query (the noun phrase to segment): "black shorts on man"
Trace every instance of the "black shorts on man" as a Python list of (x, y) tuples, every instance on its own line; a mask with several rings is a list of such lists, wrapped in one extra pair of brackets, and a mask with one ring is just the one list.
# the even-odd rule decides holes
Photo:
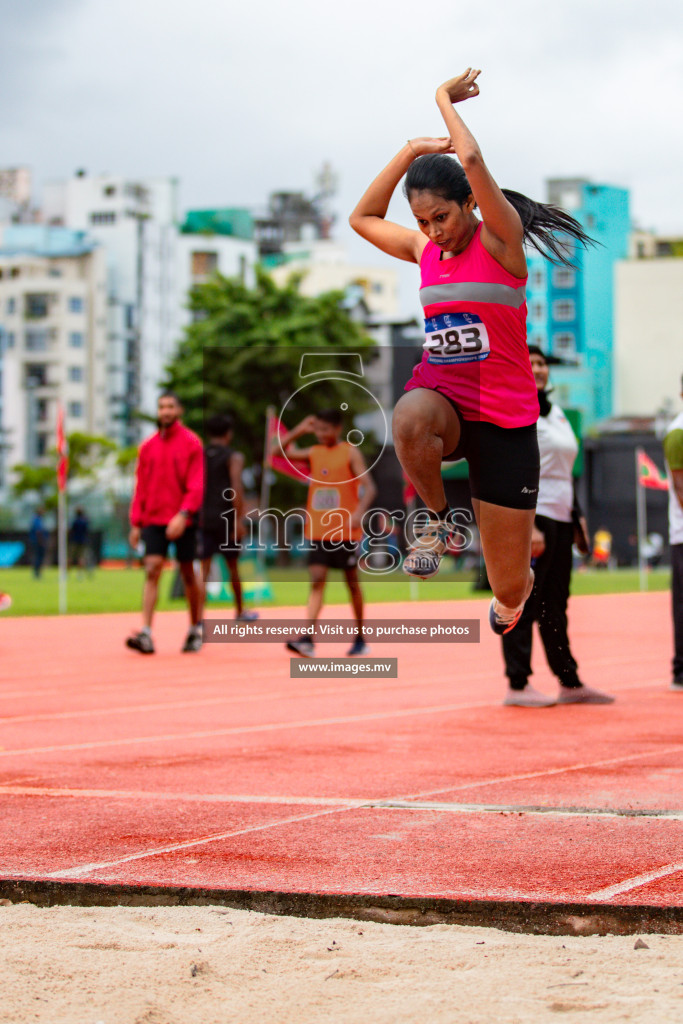
[(175, 556), (178, 562), (184, 563), (194, 561), (197, 556), (196, 527), (192, 526), (187, 526), (182, 535), (174, 541), (170, 541), (166, 535), (166, 525), (155, 524), (142, 527), (141, 536), (146, 556), (158, 555), (165, 558), (168, 554), (170, 544), (175, 546)]
[(333, 542), (321, 540), (312, 540), (313, 547), (308, 556), (308, 566), (322, 565), (330, 569), (346, 571), (356, 568), (358, 563), (358, 543), (354, 541)]

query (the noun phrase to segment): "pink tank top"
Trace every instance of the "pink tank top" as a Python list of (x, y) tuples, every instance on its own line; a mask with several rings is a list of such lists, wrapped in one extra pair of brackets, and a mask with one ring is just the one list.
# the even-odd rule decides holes
[(437, 390), (453, 400), (466, 420), (483, 420), (506, 428), (527, 426), (536, 422), (539, 414), (537, 391), (531, 368), (526, 341), (526, 278), (517, 278), (506, 270), (487, 251), (481, 243), (481, 223), (463, 253), (441, 260), (442, 250), (431, 241), (425, 246), (421, 260), (421, 283), (420, 296), (425, 316), (424, 355), (404, 389), (425, 388)]

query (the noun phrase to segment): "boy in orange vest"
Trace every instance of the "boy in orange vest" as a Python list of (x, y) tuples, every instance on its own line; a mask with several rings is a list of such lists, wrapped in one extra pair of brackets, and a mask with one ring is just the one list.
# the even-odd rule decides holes
[[(308, 559), (311, 587), (307, 608), (309, 630), (313, 629), (321, 611), (328, 569), (340, 569), (344, 573), (357, 626), (356, 638), (346, 655), (365, 655), (370, 652), (362, 637), (363, 599), (358, 577), (358, 544), (363, 534), (361, 523), (377, 492), (360, 450), (342, 438), (343, 416), (337, 409), (327, 409), (307, 417), (291, 431), (274, 440), (274, 448), (281, 447), (286, 457), (307, 460), (310, 473), (305, 534), (313, 546)], [(289, 650), (304, 656), (313, 656), (315, 650), (310, 631), (305, 631), (286, 645)], [(317, 443), (307, 448), (298, 448), (293, 442), (304, 435), (313, 433)]]

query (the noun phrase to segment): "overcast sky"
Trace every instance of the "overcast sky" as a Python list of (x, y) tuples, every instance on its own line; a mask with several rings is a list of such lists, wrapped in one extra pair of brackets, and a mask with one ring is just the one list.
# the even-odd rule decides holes
[[(314, 173), (329, 160), (340, 178), (335, 204), (341, 239), (349, 237), (345, 219), (365, 186), (409, 136), (443, 133), (433, 94), (438, 83), (471, 65), (482, 68), (480, 96), (459, 108), (474, 133), (498, 183), (544, 200), (544, 178), (578, 175), (631, 188), (632, 219), (641, 226), (683, 232), (681, 177), (683, 166), (683, 3), (677, 0), (473, 0), (469, 2), (362, 0), (323, 3), (318, 0), (115, 0), (0, 0), (0, 166), (31, 165), (36, 183), (71, 175), (76, 168), (137, 177), (173, 175), (181, 180), (181, 207), (263, 205), (270, 190), (312, 190)], [(394, 203), (390, 214), (411, 223), (403, 200)], [(352, 248), (354, 257), (362, 258), (364, 242)]]

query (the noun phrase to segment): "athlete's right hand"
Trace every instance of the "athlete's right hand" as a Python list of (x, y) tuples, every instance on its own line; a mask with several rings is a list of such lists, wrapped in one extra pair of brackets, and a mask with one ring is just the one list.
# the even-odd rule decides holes
[(316, 421), (316, 417), (313, 415), (309, 415), (302, 420), (296, 429), (297, 434), (302, 435), (312, 433), (314, 432)]
[(140, 527), (132, 527), (129, 534), (129, 544), (131, 548), (135, 550), (138, 546), (140, 542), (141, 532)]
[(433, 153), (453, 153), (454, 151), (450, 137), (419, 137), (409, 140), (408, 144), (412, 152), (417, 156)]
[(442, 84), (437, 90), (436, 95), (438, 100), (440, 94), (445, 95), (451, 104), (454, 104), (479, 95), (479, 87), (476, 82), (476, 80), (482, 71), (468, 67), (466, 71)]
[(534, 525), (532, 529), (531, 554), (532, 559), (540, 557), (543, 553), (545, 549), (545, 537), (542, 531), (540, 530)]

